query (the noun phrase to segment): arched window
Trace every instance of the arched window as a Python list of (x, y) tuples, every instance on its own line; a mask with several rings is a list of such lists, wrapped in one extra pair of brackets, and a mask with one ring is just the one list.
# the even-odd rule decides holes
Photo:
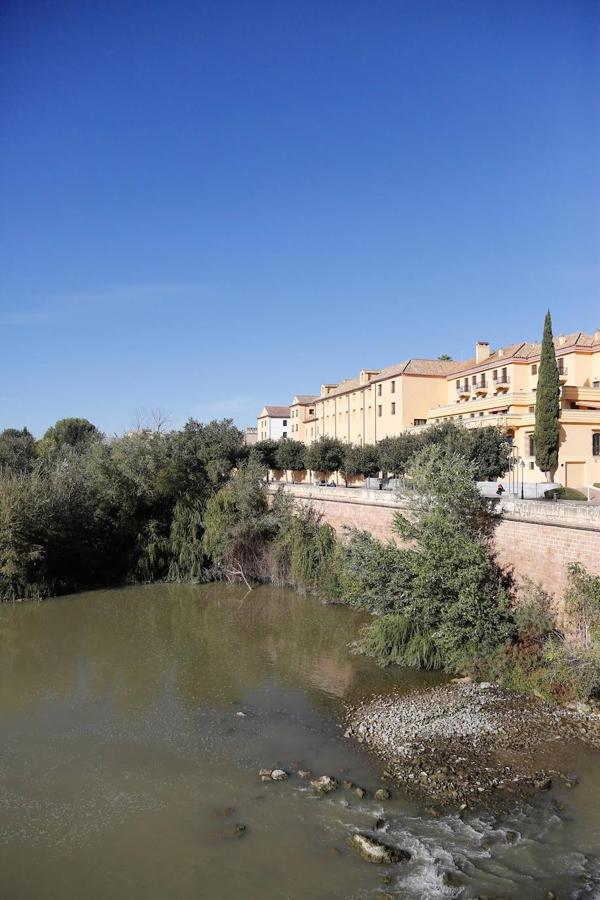
[(597, 433), (593, 433), (593, 446), (592, 451), (594, 456), (600, 456), (600, 432), (595, 432)]

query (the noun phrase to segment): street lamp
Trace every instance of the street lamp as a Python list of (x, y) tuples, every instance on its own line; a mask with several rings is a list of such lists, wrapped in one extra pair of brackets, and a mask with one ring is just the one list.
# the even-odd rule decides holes
[(524, 499), (524, 479), (525, 461), (521, 459), (520, 467), (521, 465), (521, 499)]

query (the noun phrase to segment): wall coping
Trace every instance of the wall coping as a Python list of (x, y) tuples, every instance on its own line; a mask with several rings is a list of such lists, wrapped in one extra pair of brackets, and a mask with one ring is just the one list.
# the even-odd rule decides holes
[[(495, 513), (505, 519), (541, 524), (549, 526), (570, 528), (588, 531), (600, 531), (600, 505), (569, 501), (524, 500), (504, 497), (495, 502)], [(296, 497), (307, 501), (332, 502), (395, 509), (407, 508), (410, 504), (407, 499), (399, 498), (391, 492), (361, 488), (331, 487), (277, 482), (268, 484), (269, 491), (273, 492), (282, 489)]]

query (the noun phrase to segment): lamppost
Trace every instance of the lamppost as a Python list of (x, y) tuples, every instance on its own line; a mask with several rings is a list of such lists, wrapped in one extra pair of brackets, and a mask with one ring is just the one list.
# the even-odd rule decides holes
[(525, 461), (522, 459), (520, 464), (521, 468), (521, 498), (523, 501), (524, 497), (524, 479)]

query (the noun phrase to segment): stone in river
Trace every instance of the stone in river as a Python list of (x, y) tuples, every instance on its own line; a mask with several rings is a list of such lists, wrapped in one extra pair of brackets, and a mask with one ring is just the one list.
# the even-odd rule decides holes
[(392, 847), (367, 835), (356, 833), (350, 837), (350, 846), (361, 858), (370, 863), (377, 864), (393, 864), (409, 860), (411, 855), (408, 851), (398, 848)]
[(389, 800), (391, 798), (391, 794), (389, 790), (384, 788), (380, 788), (375, 791), (374, 798), (379, 801)]
[(337, 789), (338, 785), (337, 781), (334, 778), (324, 775), (312, 781), (311, 780), (311, 785), (321, 793), (328, 793)]
[(281, 769), (274, 769), (271, 773), (271, 779), (275, 781), (281, 781), (285, 780), (289, 777), (287, 772)]

